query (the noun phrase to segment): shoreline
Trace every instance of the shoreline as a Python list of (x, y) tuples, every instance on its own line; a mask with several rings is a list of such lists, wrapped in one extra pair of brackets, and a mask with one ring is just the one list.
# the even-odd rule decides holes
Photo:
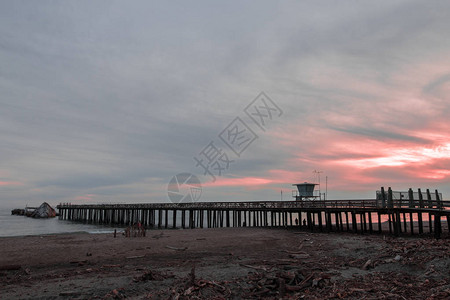
[[(11, 235), (5, 236), (0, 235), (0, 239), (16, 237), (24, 237), (47, 236), (71, 234), (110, 234), (114, 233), (114, 230), (117, 230), (117, 234), (122, 234), (127, 227), (125, 226), (115, 226), (107, 224), (93, 224), (81, 223), (70, 221), (72, 225), (85, 226), (83, 225), (92, 226), (97, 226), (98, 230), (93, 229), (91, 230), (82, 230), (44, 233)], [(399, 236), (405, 238), (409, 237), (416, 238), (432, 238), (433, 234), (429, 232), (429, 221), (424, 219), (423, 224), (424, 233), (418, 235), (418, 221), (414, 221), (414, 225), (415, 234), (411, 235), (409, 231), (410, 229), (410, 221), (406, 222), (406, 226), (408, 231), (407, 233), (403, 233)], [(274, 229), (289, 230), (298, 230), (307, 233), (311, 233), (310, 231), (302, 227), (295, 226), (277, 227), (258, 227), (249, 226), (245, 227), (222, 227), (222, 229), (227, 229), (252, 228), (272, 230)], [(371, 235), (389, 235), (393, 237), (393, 234), (389, 233), (389, 221), (380, 222), (383, 230), (380, 234), (378, 231), (378, 223), (373, 221), (373, 233), (365, 233)], [(174, 228), (146, 228), (147, 233), (160, 230), (198, 230), (219, 229), (221, 228), (194, 228), (194, 229), (178, 227)], [(442, 234), (444, 238), (450, 236), (450, 231), (447, 225), (445, 223), (442, 229)], [(313, 233), (324, 234), (330, 233), (326, 231), (320, 232), (316, 227)], [(359, 233), (353, 233), (344, 229), (344, 233), (353, 234), (361, 234)], [(335, 230), (331, 233), (342, 233)], [(358, 226), (362, 226), (360, 222), (357, 222)], [(402, 221), (402, 231), (404, 227), (404, 223)], [(68, 221), (61, 221), (64, 222), (70, 222)]]
[[(5, 236), (0, 235), (0, 238), (28, 236), (53, 235), (64, 234), (68, 234), (82, 232), (93, 234), (112, 233), (117, 229), (117, 232), (125, 230), (128, 226), (123, 225), (88, 223), (55, 219), (32, 219), (35, 220), (44, 221), (49, 220), (56, 222), (61, 222), (62, 225), (72, 225), (81, 227), (86, 226), (92, 226), (95, 228), (88, 230), (83, 230), (83, 229), (72, 231), (51, 232), (45, 233), (9, 235)], [(298, 230), (307, 232), (311, 232), (301, 225), (290, 225), (288, 226), (278, 226), (270, 227), (272, 226), (262, 227), (254, 226), (228, 227), (202, 228), (198, 227), (193, 229), (206, 229), (229, 228), (249, 228), (272, 229), (279, 229)], [(417, 220), (414, 220), (413, 224), (414, 230), (414, 236), (419, 237), (426, 237), (429, 233), (429, 220), (424, 218), (423, 223), (424, 234), (420, 235), (418, 233), (419, 224)], [(165, 229), (163, 225), (161, 228), (153, 227), (144, 228), (149, 232), (157, 230), (193, 230), (189, 228), (182, 228), (180, 225), (175, 228), (169, 227)], [(442, 219), (442, 232), (444, 236), (450, 235), (449, 225), (445, 219)], [(401, 221), (402, 232), (406, 223), (407, 233), (403, 232), (401, 236), (405, 237), (410, 235), (410, 221), (405, 222)], [(382, 234), (389, 234), (389, 221), (381, 221), (382, 230)], [(374, 219), (372, 223), (373, 227), (373, 234), (378, 235), (378, 222)], [(344, 225), (344, 232), (352, 233), (351, 224), (347, 232), (346, 225)], [(360, 230), (361, 222), (357, 220), (358, 230)], [(321, 233), (316, 224), (315, 233)], [(333, 232), (339, 232), (335, 227)], [(326, 233), (325, 229), (322, 233)], [(100, 232), (94, 232), (98, 230)], [(433, 221), (432, 224), (434, 226)]]
[(0, 240), (3, 239), (14, 238), (18, 238), (37, 237), (56, 236), (68, 235), (87, 234), (108, 234), (108, 232), (90, 233), (92, 232), (84, 231), (75, 231), (71, 232), (60, 232), (52, 233), (38, 234), (20, 235), (4, 236), (0, 236)]

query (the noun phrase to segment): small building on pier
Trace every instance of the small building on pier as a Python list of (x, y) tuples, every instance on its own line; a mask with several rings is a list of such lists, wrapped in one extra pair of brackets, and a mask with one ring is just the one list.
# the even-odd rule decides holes
[(321, 197), (314, 195), (315, 186), (318, 184), (305, 182), (304, 183), (294, 184), (292, 185), (297, 187), (297, 191), (293, 190), (293, 197), (297, 200), (295, 201), (308, 200), (316, 200), (314, 199)]

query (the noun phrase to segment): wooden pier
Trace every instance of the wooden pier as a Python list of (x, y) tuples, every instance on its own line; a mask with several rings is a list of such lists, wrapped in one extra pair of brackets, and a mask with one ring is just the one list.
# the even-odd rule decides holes
[(309, 201), (263, 201), (241, 202), (209, 202), (181, 203), (109, 204), (77, 205), (66, 203), (57, 206), (60, 219), (89, 223), (111, 225), (128, 226), (139, 222), (147, 228), (206, 228), (229, 227), (297, 227), (304, 230), (324, 232), (336, 231), (341, 232), (345, 231), (359, 233), (387, 233), (396, 235), (434, 234), (435, 238), (440, 238), (443, 233), (450, 237), (450, 201), (442, 201), (437, 189), (433, 196), (428, 189), (424, 200), (419, 189), (419, 199), (414, 199), (414, 192), (410, 189), (408, 199), (393, 200), (391, 188), (386, 193), (382, 187), (382, 199)]

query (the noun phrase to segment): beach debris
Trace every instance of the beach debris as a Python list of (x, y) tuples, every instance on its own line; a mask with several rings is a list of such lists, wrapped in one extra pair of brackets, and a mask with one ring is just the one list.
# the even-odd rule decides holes
[(108, 264), (104, 265), (101, 267), (102, 269), (105, 268), (118, 268), (123, 267), (119, 264)]
[(286, 291), (286, 287), (285, 280), (282, 278), (278, 278), (278, 283), (279, 297), (283, 298), (285, 295)]
[(164, 237), (164, 232), (162, 232), (159, 234), (154, 235), (151, 237), (155, 239), (159, 239), (163, 237)]
[(194, 286), (195, 284), (195, 265), (193, 265), (192, 269), (191, 267), (191, 272), (189, 274), (189, 282), (191, 286)]
[(124, 292), (124, 288), (117, 288), (119, 289), (114, 289), (108, 293), (102, 298), (104, 299), (122, 299), (127, 298), (127, 297)]
[(157, 271), (152, 270), (148, 270), (143, 274), (139, 276), (134, 277), (133, 281), (136, 282), (155, 281), (162, 281), (168, 278), (172, 278), (176, 276), (170, 273), (165, 273)]
[(262, 297), (275, 298), (279, 298), (288, 297), (288, 294), (297, 293), (310, 288), (321, 288), (329, 284), (330, 280), (330, 275), (323, 273), (312, 273), (305, 277), (301, 272), (297, 271), (295, 272), (280, 272), (276, 274), (269, 274), (265, 272), (250, 273), (247, 278), (247, 284), (250, 285), (248, 292), (244, 294), (244, 298), (258, 298)]
[(21, 269), (21, 265), (0, 265), (0, 271), (12, 271)]
[(165, 247), (172, 250), (180, 251), (184, 251), (188, 249), (187, 247), (182, 247), (182, 248), (170, 246), (166, 245)]
[[(148, 296), (151, 299), (157, 299), (161, 298), (166, 299), (228, 299), (232, 295), (230, 288), (226, 286), (226, 282), (222, 284), (214, 281), (196, 277), (195, 270), (195, 264), (186, 277), (177, 279), (171, 287), (167, 289)], [(165, 276), (176, 277), (171, 274)]]
[(79, 266), (83, 266), (89, 262), (87, 260), (83, 260), (81, 261), (70, 261), (70, 264), (77, 264)]
[(304, 254), (290, 254), (289, 257), (296, 259), (305, 259), (310, 257), (310, 255), (306, 253), (302, 253)]
[(294, 251), (284, 250), (280, 250), (280, 252), (284, 252), (290, 254), (308, 255), (309, 257), (309, 254), (303, 251)]
[(146, 256), (144, 255), (140, 255), (136, 256), (132, 256), (126, 257), (128, 259), (132, 259), (143, 258)]
[(78, 291), (63, 291), (59, 293), (59, 296), (68, 297), (76, 297), (81, 295), (82, 294)]
[(258, 266), (253, 266), (245, 264), (239, 264), (239, 265), (247, 268), (251, 268), (256, 270), (260, 270), (267, 271), (267, 268)]
[(370, 259), (368, 260), (367, 260), (365, 264), (362, 266), (362, 270), (367, 270), (371, 268), (373, 268), (374, 265), (372, 260)]

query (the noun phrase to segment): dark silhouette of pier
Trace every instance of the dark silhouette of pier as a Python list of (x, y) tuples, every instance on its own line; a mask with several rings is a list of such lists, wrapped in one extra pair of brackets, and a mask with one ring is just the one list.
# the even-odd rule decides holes
[[(391, 187), (386, 193), (382, 187), (380, 196), (375, 199), (345, 200), (260, 201), (242, 202), (206, 202), (184, 203), (103, 204), (79, 205), (64, 203), (57, 206), (59, 219), (90, 223), (128, 226), (139, 222), (147, 228), (206, 228), (229, 227), (295, 227), (305, 230), (323, 232), (351, 232), (364, 234), (369, 233), (388, 233), (396, 236), (422, 234), (434, 234), (435, 238), (440, 238), (442, 233), (450, 235), (450, 201), (443, 201), (437, 190), (432, 195), (428, 189), (425, 198), (420, 190), (415, 194), (411, 188), (408, 192), (408, 199), (393, 199)], [(418, 200), (413, 197), (419, 195)]]

